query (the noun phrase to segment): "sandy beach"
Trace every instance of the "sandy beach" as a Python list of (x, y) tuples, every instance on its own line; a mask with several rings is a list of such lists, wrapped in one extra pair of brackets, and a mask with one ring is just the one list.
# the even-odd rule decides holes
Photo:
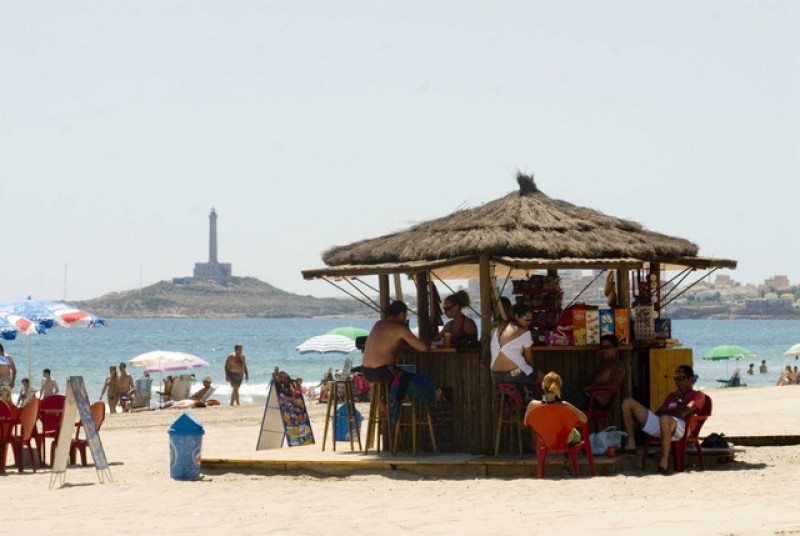
[[(79, 534), (106, 534), (110, 531), (170, 534), (186, 530), (205, 535), (225, 530), (231, 534), (280, 534), (324, 531), (329, 534), (358, 532), (390, 534), (475, 534), (487, 531), (499, 532), (534, 526), (569, 534), (585, 529), (594, 533), (636, 534), (663, 534), (679, 532), (694, 534), (800, 534), (800, 512), (788, 495), (800, 479), (800, 446), (747, 448), (734, 462), (709, 470), (663, 476), (640, 472), (580, 479), (552, 479), (424, 478), (407, 473), (357, 475), (345, 478), (290, 474), (268, 475), (205, 470), (201, 482), (181, 482), (170, 480), (167, 427), (181, 414), (166, 410), (109, 416), (100, 433), (115, 482), (99, 485), (94, 468), (69, 466), (64, 487), (49, 490), (50, 470), (19, 474), (11, 469), (0, 480), (9, 505), (3, 527), (8, 532)], [(704, 429), (735, 436), (795, 434), (800, 428), (800, 414), (795, 410), (800, 399), (800, 388), (791, 387), (756, 387), (707, 391), (713, 397), (715, 412)], [(203, 456), (218, 457), (254, 450), (263, 409), (259, 406), (205, 408), (194, 412), (204, 424)], [(309, 409), (319, 443), (325, 406), (312, 404)]]

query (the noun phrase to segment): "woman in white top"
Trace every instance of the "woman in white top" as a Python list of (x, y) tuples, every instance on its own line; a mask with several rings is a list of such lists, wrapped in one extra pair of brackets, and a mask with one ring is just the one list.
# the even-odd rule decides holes
[(512, 316), (510, 321), (500, 323), (493, 332), (490, 346), (491, 352), (491, 372), (494, 383), (520, 383), (534, 385), (540, 385), (542, 378), (542, 374), (535, 370), (533, 358), (533, 341), (530, 329), (532, 314), (529, 308), (522, 304), (515, 304), (511, 309)]

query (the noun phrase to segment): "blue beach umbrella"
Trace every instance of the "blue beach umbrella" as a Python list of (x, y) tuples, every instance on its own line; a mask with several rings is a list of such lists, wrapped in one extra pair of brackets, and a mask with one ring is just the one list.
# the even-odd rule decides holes
[(20, 331), (28, 335), (28, 376), (32, 378), (31, 361), (31, 342), (30, 335), (37, 334), (44, 334), (46, 330), (55, 326), (68, 327), (92, 327), (105, 326), (105, 320), (65, 303), (49, 301), (28, 299), (24, 300), (0, 303), (0, 317), (4, 317), (17, 327), (26, 326)]

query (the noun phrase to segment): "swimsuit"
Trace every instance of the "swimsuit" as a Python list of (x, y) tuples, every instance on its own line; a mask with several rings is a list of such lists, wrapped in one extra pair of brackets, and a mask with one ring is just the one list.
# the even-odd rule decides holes
[(1, 378), (0, 379), (0, 399), (7, 401), (11, 401), (12, 390), (11, 387), (11, 376), (6, 376)]
[(244, 373), (228, 372), (228, 377), (231, 385), (237, 387), (241, 385), (244, 377)]

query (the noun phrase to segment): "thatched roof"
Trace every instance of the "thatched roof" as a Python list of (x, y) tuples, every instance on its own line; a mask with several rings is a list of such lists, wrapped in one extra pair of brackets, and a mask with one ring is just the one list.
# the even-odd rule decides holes
[(323, 260), (328, 266), (351, 265), (364, 265), (453, 258), (484, 253), (496, 256), (553, 259), (571, 258), (594, 259), (633, 258), (648, 261), (667, 261), (698, 255), (698, 246), (684, 239), (665, 235), (646, 230), (638, 223), (609, 216), (598, 211), (550, 198), (537, 189), (532, 177), (519, 173), (517, 179), (521, 189), (476, 208), (459, 210), (447, 216), (418, 224), (406, 230), (329, 249), (323, 255)]

